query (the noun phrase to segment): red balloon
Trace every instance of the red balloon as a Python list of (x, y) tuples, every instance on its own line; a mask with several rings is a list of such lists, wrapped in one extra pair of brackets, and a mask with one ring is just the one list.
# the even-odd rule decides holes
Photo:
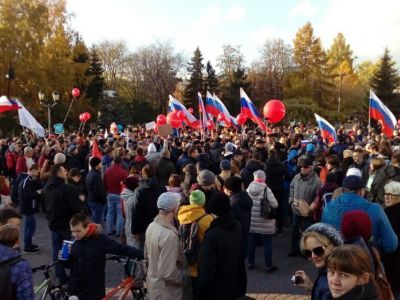
[(245, 124), (247, 120), (247, 116), (245, 114), (241, 113), (240, 112), (237, 116), (237, 121), (239, 125), (241, 125)]
[(207, 123), (207, 127), (209, 130), (213, 130), (215, 128), (215, 124), (214, 124), (213, 120), (208, 120)]
[(400, 118), (397, 123), (400, 127)]
[(165, 125), (167, 122), (166, 116), (162, 114), (161, 114), (157, 116), (156, 120), (156, 124), (160, 126), (161, 125)]
[(166, 120), (167, 118), (167, 123), (171, 125), (174, 128), (180, 128), (182, 124), (182, 121), (178, 118), (177, 113), (178, 112), (174, 111), (168, 114)]
[(185, 113), (182, 111), (178, 111), (177, 114), (177, 118), (182, 121), (184, 121), (186, 117)]
[(84, 114), (83, 113), (79, 115), (79, 118), (80, 122), (85, 122), (84, 119)]
[(90, 113), (86, 112), (84, 113), (83, 114), (84, 122), (87, 122), (91, 117)]
[(72, 91), (73, 98), (74, 96), (75, 98), (80, 96), (80, 90), (78, 88), (74, 88)]
[(263, 113), (268, 122), (273, 123), (277, 123), (281, 121), (284, 117), (285, 115), (285, 106), (283, 102), (279, 100), (269, 100), (265, 105), (263, 109)]
[(192, 114), (194, 113), (194, 109), (190, 107), (189, 109), (188, 107), (188, 111), (191, 115)]

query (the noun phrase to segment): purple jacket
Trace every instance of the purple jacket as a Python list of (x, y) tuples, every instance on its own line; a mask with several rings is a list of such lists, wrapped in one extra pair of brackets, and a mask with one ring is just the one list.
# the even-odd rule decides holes
[[(14, 286), (16, 291), (16, 299), (21, 300), (34, 300), (35, 296), (34, 294), (33, 285), (32, 272), (30, 264), (26, 260), (22, 260), (12, 265), (10, 269), (11, 277), (11, 282)], [(16, 257), (20, 254), (18, 251), (12, 248), (0, 244), (0, 263), (11, 258)]]

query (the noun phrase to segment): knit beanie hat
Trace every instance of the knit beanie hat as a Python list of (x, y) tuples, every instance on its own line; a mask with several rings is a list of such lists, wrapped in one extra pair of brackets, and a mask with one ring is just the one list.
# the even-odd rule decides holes
[(304, 232), (316, 232), (326, 237), (336, 246), (342, 245), (343, 243), (343, 239), (339, 231), (334, 228), (333, 226), (323, 223), (315, 223), (306, 229)]
[(231, 170), (231, 162), (229, 160), (225, 159), (226, 160), (222, 160), (220, 164), (221, 171), (222, 170), (224, 171)]
[(215, 183), (215, 177), (214, 173), (208, 170), (204, 170), (200, 172), (197, 177), (197, 181), (200, 186), (206, 186), (211, 185)]
[(189, 201), (190, 199), (190, 204), (195, 205), (204, 206), (205, 202), (205, 194), (200, 190), (195, 190), (190, 193)]
[(213, 195), (210, 199), (209, 208), (209, 212), (219, 217), (223, 216), (229, 213), (230, 211), (230, 202), (229, 198), (226, 194), (219, 192)]
[(351, 176), (346, 176), (343, 180), (342, 187), (345, 189), (352, 191), (358, 190), (363, 188), (364, 186), (363, 182), (360, 176), (350, 175)]
[(97, 157), (93, 157), (90, 159), (90, 163), (89, 163), (91, 168), (94, 168), (101, 163), (101, 159)]
[(178, 193), (170, 192), (167, 192), (163, 193), (158, 197), (157, 204), (158, 209), (162, 210), (167, 212), (172, 211), (178, 206), (180, 199), (181, 201), (181, 197)]
[(365, 241), (369, 241), (371, 237), (372, 228), (372, 224), (371, 220), (369, 216), (366, 212), (359, 210), (352, 210), (354, 211), (349, 211), (344, 214), (342, 218), (341, 225), (341, 231), (345, 240), (349, 240), (353, 239), (358, 236), (361, 236)]

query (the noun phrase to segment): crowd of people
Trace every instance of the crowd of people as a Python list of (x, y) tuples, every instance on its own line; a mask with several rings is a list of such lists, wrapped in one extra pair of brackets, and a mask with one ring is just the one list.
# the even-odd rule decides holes
[[(84, 299), (101, 299), (105, 294), (105, 262), (107, 253), (145, 260), (147, 267), (146, 285), (149, 299), (246, 299), (247, 272), (261, 266), (266, 273), (279, 272), (279, 263), (273, 259), (274, 246), (272, 236), (283, 235), (283, 227), (291, 227), (291, 241), (287, 250), (289, 258), (304, 255), (318, 270), (318, 276), (314, 281), (301, 269), (293, 275), (293, 283), (309, 291), (312, 300), (339, 299), (400, 299), (400, 137), (396, 130), (390, 139), (377, 131), (355, 126), (351, 130), (337, 129), (337, 142), (329, 144), (322, 138), (318, 127), (296, 126), (275, 127), (269, 134), (249, 128), (239, 131), (234, 128), (224, 128), (208, 133), (185, 128), (174, 136), (162, 137), (139, 126), (112, 135), (104, 134), (103, 130), (93, 130), (86, 136), (81, 133), (37, 138), (33, 136), (0, 140), (0, 275), (0, 290), (11, 299), (34, 299), (32, 277), (29, 264), (22, 256), (40, 253), (40, 245), (34, 244), (36, 229), (36, 214), (41, 213), (46, 216), (51, 234), (52, 258), (56, 262), (56, 273), (59, 284), (67, 286), (69, 294)], [(68, 259), (59, 259), (64, 239), (73, 241)], [(258, 246), (263, 246), (263, 262), (256, 262), (255, 253)], [(20, 229), (24, 240), (18, 241)]]

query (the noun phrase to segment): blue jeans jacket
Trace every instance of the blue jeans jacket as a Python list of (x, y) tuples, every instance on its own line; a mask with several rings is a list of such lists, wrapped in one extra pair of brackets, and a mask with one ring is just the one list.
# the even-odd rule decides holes
[(365, 212), (370, 216), (372, 224), (372, 234), (374, 242), (378, 245), (383, 252), (388, 253), (395, 251), (398, 245), (398, 239), (384, 211), (380, 205), (375, 203), (372, 203), (355, 193), (351, 192), (347, 192), (328, 203), (326, 207), (324, 208), (321, 221), (324, 223), (330, 224), (340, 231), (342, 217), (347, 212), (355, 210), (361, 210)]

